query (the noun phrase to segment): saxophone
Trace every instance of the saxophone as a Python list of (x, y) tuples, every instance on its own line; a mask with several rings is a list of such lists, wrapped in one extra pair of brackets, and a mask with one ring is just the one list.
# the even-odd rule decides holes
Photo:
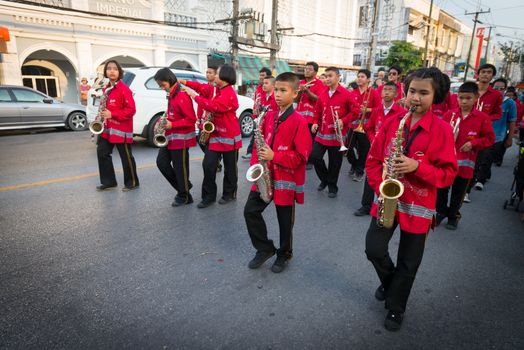
[[(255, 182), (261, 198), (264, 202), (269, 203), (273, 197), (273, 187), (271, 173), (267, 165), (267, 161), (265, 160), (259, 159), (258, 163), (254, 164), (247, 169), (246, 177), (249, 182)], [(267, 107), (263, 108), (259, 116), (255, 122), (254, 138), (256, 146), (257, 155), (258, 155), (258, 151), (264, 147), (265, 143), (264, 137), (261, 130), (261, 126), (269, 107), (268, 105)]]
[[(101, 97), (97, 115), (94, 121), (89, 124), (89, 129), (93, 135), (97, 135), (101, 134), (104, 130), (104, 122), (102, 119), (101, 114), (106, 108), (107, 100), (110, 92), (117, 84), (108, 87), (104, 92)], [(107, 82), (104, 78), (100, 84), (103, 84)]]
[(457, 139), (458, 138), (459, 128), (461, 120), (460, 116), (455, 117), (456, 113), (454, 112), (450, 121), (450, 124), (453, 130), (454, 138), (455, 143)]
[[(201, 145), (205, 145), (209, 142), (210, 134), (214, 132), (215, 128), (215, 126), (213, 122), (213, 118), (214, 116), (212, 112), (206, 111), (206, 116), (203, 124), (202, 125), (202, 130), (199, 138), (199, 142)], [(215, 98), (216, 90), (215, 86), (213, 92), (213, 97), (211, 98)]]
[(167, 146), (168, 142), (167, 138), (165, 135), (165, 127), (167, 124), (167, 118), (165, 114), (163, 114), (160, 118), (160, 122), (156, 125), (153, 140), (153, 142), (156, 147), (163, 147)]
[(403, 141), (404, 143), (403, 132), (404, 126), (406, 121), (414, 111), (416, 107), (411, 107), (407, 114), (400, 121), (395, 137), (392, 141), (389, 156), (385, 159), (383, 180), (379, 186), (379, 190), (377, 222), (379, 227), (383, 227), (389, 229), (393, 227), (395, 219), (395, 215), (398, 204), (398, 198), (400, 198), (404, 192), (404, 185), (397, 179), (401, 177), (401, 175), (396, 173), (394, 167), (395, 163), (394, 159), (401, 156), (403, 153)]

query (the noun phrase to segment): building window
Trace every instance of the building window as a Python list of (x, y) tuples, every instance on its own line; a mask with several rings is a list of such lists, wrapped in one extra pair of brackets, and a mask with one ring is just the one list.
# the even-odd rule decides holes
[(359, 11), (359, 17), (358, 24), (359, 28), (363, 28), (367, 26), (367, 19), (368, 7), (366, 6), (360, 6)]
[(353, 57), (353, 65), (356, 66), (360, 66), (362, 62), (362, 59), (360, 54), (354, 54)]

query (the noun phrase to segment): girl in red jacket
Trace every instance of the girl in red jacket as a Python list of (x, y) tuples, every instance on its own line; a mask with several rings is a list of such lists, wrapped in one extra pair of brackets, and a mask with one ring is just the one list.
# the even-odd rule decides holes
[(154, 78), (160, 87), (168, 93), (168, 105), (165, 115), (167, 119), (165, 123), (165, 135), (168, 141), (167, 147), (160, 147), (157, 159), (157, 165), (160, 171), (177, 192), (172, 205), (174, 207), (192, 203), (193, 199), (189, 191), (192, 185), (189, 179), (189, 148), (196, 146), (195, 129), (196, 117), (191, 98), (181, 89), (176, 76), (169, 68), (162, 68), (155, 74)]
[(238, 151), (242, 146), (240, 128), (236, 114), (238, 107), (238, 101), (236, 93), (232, 86), (236, 83), (236, 72), (232, 66), (225, 65), (219, 68), (216, 83), (218, 90), (214, 98), (208, 99), (198, 95), (192, 90), (187, 91), (188, 95), (192, 97), (198, 105), (206, 111), (213, 113), (213, 122), (215, 129), (210, 135), (203, 162), (204, 177), (202, 187), (202, 201), (198, 204), (198, 208), (205, 208), (215, 202), (217, 194), (216, 175), (217, 166), (221, 156), (223, 158), (224, 164), (223, 194), (218, 204), (226, 204), (236, 199), (238, 175), (237, 163), (238, 157)]
[(294, 221), (294, 203), (304, 204), (304, 196), (305, 168), (312, 146), (312, 142), (307, 122), (303, 116), (294, 110), (292, 104), (298, 93), (299, 79), (294, 73), (287, 72), (279, 75), (275, 82), (275, 98), (280, 110), (268, 111), (260, 128), (265, 144), (261, 149), (256, 149), (256, 141), (251, 164), (257, 164), (259, 158), (265, 160), (272, 178), (273, 198), (276, 208), (280, 232), (280, 248), (276, 249), (272, 240), (268, 239), (267, 230), (262, 213), (269, 204), (262, 199), (254, 184), (244, 208), (244, 217), (253, 246), (257, 251), (255, 256), (248, 264), (249, 269), (256, 269), (276, 253), (277, 257), (271, 269), (275, 273), (279, 273), (284, 270), (288, 261), (292, 256), (292, 232)]
[[(385, 306), (388, 311), (384, 324), (387, 329), (392, 331), (400, 329), (407, 301), (419, 266), (421, 262), (428, 231), (433, 226), (437, 189), (451, 185), (457, 173), (458, 167), (455, 153), (453, 135), (450, 125), (437, 117), (431, 111), (432, 104), (442, 102), (448, 92), (443, 75), (437, 68), (421, 68), (408, 75), (406, 86), (407, 91), (406, 104), (415, 108), (412, 114), (406, 121), (405, 126), (402, 130), (402, 154), (391, 161), (389, 167), (385, 167), (385, 162), (393, 151), (393, 143), (398, 130), (402, 115), (387, 119), (373, 142), (366, 164), (366, 171), (370, 185), (379, 197), (379, 187), (383, 179), (384, 169), (392, 169), (404, 186), (404, 192), (398, 200), (393, 227), (389, 229), (378, 225), (377, 203), (374, 203), (371, 214), (373, 217), (366, 236), (366, 255), (375, 268), (381, 283), (374, 295), (380, 301), (385, 300)], [(400, 240), (396, 267), (389, 255), (388, 244), (396, 227), (400, 225)]]
[(124, 73), (122, 68), (118, 62), (114, 60), (106, 61), (104, 68), (104, 76), (110, 80), (108, 86), (103, 90), (108, 96), (105, 110), (101, 111), (101, 116), (104, 122), (104, 130), (98, 139), (97, 152), (101, 185), (97, 186), (97, 190), (101, 191), (117, 186), (116, 178), (111, 155), (114, 147), (116, 145), (122, 162), (124, 175), (124, 184), (123, 191), (129, 191), (135, 189), (139, 186), (139, 182), (136, 170), (136, 164), (130, 146), (133, 142), (133, 117), (136, 111), (135, 104), (131, 91), (121, 80)]

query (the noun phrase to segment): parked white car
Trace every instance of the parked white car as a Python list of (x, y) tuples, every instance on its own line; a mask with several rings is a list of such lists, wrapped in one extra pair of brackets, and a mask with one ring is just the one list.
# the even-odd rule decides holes
[[(136, 113), (133, 120), (133, 134), (147, 138), (150, 145), (152, 145), (154, 126), (159, 117), (165, 112), (166, 106), (166, 92), (160, 89), (153, 77), (161, 67), (142, 67), (140, 68), (126, 68), (122, 81), (129, 86), (133, 94), (136, 106)], [(243, 138), (251, 135), (253, 131), (253, 121), (252, 116), (254, 101), (250, 98), (239, 95), (238, 98), (239, 106), (237, 113)], [(89, 93), (87, 109), (87, 116), (88, 122), (93, 121), (97, 115), (100, 96), (92, 89)], [(191, 80), (206, 83), (207, 81), (204, 75), (198, 72), (193, 71), (172, 69), (179, 79)], [(197, 107), (196, 102), (194, 105), (196, 111)]]

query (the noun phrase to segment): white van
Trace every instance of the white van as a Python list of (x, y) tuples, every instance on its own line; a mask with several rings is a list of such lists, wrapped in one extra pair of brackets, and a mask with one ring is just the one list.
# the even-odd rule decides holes
[[(138, 68), (126, 68), (122, 82), (129, 86), (133, 94), (136, 106), (136, 113), (133, 120), (133, 134), (147, 138), (150, 145), (153, 145), (152, 141), (153, 137), (153, 128), (160, 116), (165, 112), (167, 104), (166, 96), (166, 92), (160, 89), (154, 78), (154, 74), (163, 67), (142, 67)], [(253, 131), (253, 121), (252, 116), (254, 101), (250, 98), (239, 95), (238, 97), (239, 107), (237, 111), (237, 117), (239, 120), (242, 136), (247, 137), (251, 135)], [(87, 116), (88, 122), (93, 121), (97, 115), (100, 96), (92, 89), (89, 93), (89, 97), (87, 107)], [(205, 75), (195, 71), (172, 69), (177, 78), (207, 83)], [(194, 105), (196, 111), (197, 107), (196, 102)]]

